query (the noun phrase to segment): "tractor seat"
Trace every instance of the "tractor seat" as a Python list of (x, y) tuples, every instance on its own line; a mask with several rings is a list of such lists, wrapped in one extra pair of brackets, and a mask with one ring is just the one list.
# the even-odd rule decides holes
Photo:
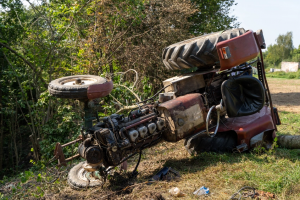
[(264, 105), (265, 101), (265, 91), (263, 85), (261, 81), (251, 76), (242, 76), (238, 77), (232, 77), (227, 80), (223, 82), (221, 88), (222, 96), (226, 109), (228, 117), (237, 117), (250, 115), (255, 113), (262, 109)]

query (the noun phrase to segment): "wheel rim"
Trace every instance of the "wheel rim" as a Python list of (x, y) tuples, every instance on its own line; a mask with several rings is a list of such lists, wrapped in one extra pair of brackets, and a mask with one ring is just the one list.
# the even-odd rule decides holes
[(99, 179), (92, 176), (91, 177), (90, 175), (88, 180), (87, 176), (89, 172), (87, 172), (84, 168), (80, 168), (77, 173), (77, 176), (79, 180), (82, 180), (88, 182), (89, 180), (91, 184), (91, 182), (96, 183), (103, 183), (103, 181)]
[[(90, 85), (93, 84), (97, 82), (97, 79), (91, 78), (73, 78), (69, 79), (66, 79), (61, 81), (60, 83), (61, 85), (70, 86), (86, 85)], [(78, 82), (79, 80), (79, 84)]]

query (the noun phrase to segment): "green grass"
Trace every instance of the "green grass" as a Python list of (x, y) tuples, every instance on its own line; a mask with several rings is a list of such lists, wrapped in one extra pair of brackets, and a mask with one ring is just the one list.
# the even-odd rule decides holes
[[(168, 190), (173, 187), (178, 187), (187, 195), (179, 199), (199, 199), (191, 193), (202, 186), (210, 187), (210, 199), (227, 199), (239, 189), (244, 186), (251, 186), (263, 191), (274, 193), (278, 199), (300, 199), (300, 149), (294, 150), (279, 148), (269, 152), (265, 152), (253, 151), (249, 153), (228, 153), (224, 154), (214, 153), (203, 153), (196, 156), (189, 156), (183, 146), (183, 141), (176, 143), (162, 143), (145, 151), (139, 168), (139, 174), (138, 179), (134, 182), (139, 183), (146, 181), (164, 166), (168, 166), (178, 171), (181, 175), (181, 179), (177, 181), (165, 182), (158, 182), (151, 185), (147, 185), (136, 187), (129, 195), (128, 199), (133, 199), (144, 198), (145, 193), (154, 191), (161, 194), (167, 199), (175, 199), (169, 195)], [(99, 188), (96, 194), (92, 189), (84, 191), (75, 192), (68, 188), (65, 177), (65, 175), (53, 184), (47, 184), (43, 181), (45, 177), (43, 171), (34, 171), (34, 173), (29, 173), (14, 177), (14, 181), (20, 182), (14, 193), (4, 195), (0, 195), (0, 199), (16, 199), (26, 196), (35, 196), (39, 199), (43, 194), (60, 195), (57, 199), (64, 198), (64, 194), (73, 195), (79, 198), (95, 198), (114, 192), (112, 184), (107, 183), (103, 189)], [(281, 111), (279, 113), (282, 123), (278, 128), (278, 135), (285, 134), (300, 135), (300, 114), (298, 114)], [(137, 157), (130, 160), (130, 170), (134, 168)], [(26, 188), (30, 181), (32, 186), (28, 190)], [(26, 180), (21, 183), (22, 178)]]
[(297, 72), (281, 72), (283, 71), (277, 72), (266, 72), (266, 77), (277, 78), (293, 79), (300, 79), (300, 70)]
[(279, 116), (281, 120), (282, 125), (278, 126), (278, 130), (277, 134), (280, 135), (284, 134), (295, 135), (300, 135), (300, 113), (292, 113), (284, 111), (279, 111)]

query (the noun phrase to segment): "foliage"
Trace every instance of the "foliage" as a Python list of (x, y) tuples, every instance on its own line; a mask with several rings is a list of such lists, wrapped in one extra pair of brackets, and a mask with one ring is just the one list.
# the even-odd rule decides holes
[[(84, 0), (72, 1), (68, 0), (36, 1), (26, 0), (27, 8), (23, 5), (25, 1), (15, 0), (1, 0), (0, 5), (0, 151), (0, 178), (5, 174), (18, 174), (18, 170), (31, 167), (30, 161), (42, 164), (52, 157), (52, 153), (56, 142), (64, 143), (78, 136), (83, 115), (81, 103), (71, 100), (61, 100), (53, 98), (46, 92), (49, 82), (59, 77), (78, 74), (95, 74), (112, 78), (116, 84), (111, 95), (101, 100), (102, 109), (99, 113), (100, 117), (123, 109), (126, 114), (124, 107), (135, 103), (138, 97), (144, 100), (162, 87), (162, 80), (166, 79), (177, 72), (167, 72), (162, 66), (161, 59), (161, 52), (164, 47), (176, 42), (193, 37), (193, 34), (201, 34), (237, 26), (236, 19), (228, 16), (228, 11), (234, 0), (220, 1), (158, 0), (145, 1), (135, 0)], [(123, 74), (122, 79), (118, 72), (125, 71), (131, 68), (135, 69), (139, 75), (138, 79), (129, 73)], [(72, 155), (72, 148), (67, 148), (65, 154)], [(203, 21), (200, 28), (199, 21)]]
[[(185, 191), (187, 198), (192, 199), (196, 198), (192, 193), (196, 190), (190, 185), (195, 185), (198, 187), (209, 184), (209, 188), (214, 188), (215, 193), (211, 194), (213, 199), (227, 199), (239, 189), (244, 186), (250, 186), (254, 187), (258, 190), (274, 193), (278, 199), (299, 199), (300, 163), (298, 149), (289, 149), (277, 148), (268, 152), (258, 152), (259, 154), (251, 152), (237, 153), (228, 153), (222, 154), (213, 152), (209, 153), (205, 152), (191, 157), (185, 152), (183, 141), (174, 144), (168, 143), (162, 143), (152, 148), (147, 149), (141, 161), (141, 166), (145, 166), (139, 171), (138, 184), (145, 182), (163, 166), (169, 166), (179, 172), (182, 178), (175, 182), (166, 182), (161, 181), (141, 188), (137, 187), (129, 195), (137, 195), (146, 190), (154, 190), (159, 193), (165, 193), (167, 187), (171, 187), (176, 186)], [(17, 180), (10, 180), (6, 179), (5, 182), (12, 181), (15, 185), (14, 193), (8, 193), (2, 196), (3, 199), (15, 199), (26, 198), (30, 196), (37, 195), (41, 197), (43, 193), (52, 195), (57, 198), (62, 196), (54, 196), (58, 194), (65, 195), (64, 189), (67, 185), (65, 176), (63, 176), (52, 184), (46, 184), (47, 176), (45, 171), (40, 169), (20, 173)], [(279, 114), (283, 124), (278, 126), (279, 134), (285, 134), (300, 135), (300, 114), (285, 112), (280, 112)], [(91, 197), (98, 198), (112, 192), (109, 181), (106, 185), (95, 193), (94, 190), (88, 190), (76, 193), (81, 198)], [(135, 166), (135, 162), (129, 162), (129, 166), (133, 168)], [(136, 199), (134, 196), (127, 196), (127, 198)], [(115, 184), (112, 188), (116, 188)], [(92, 196), (93, 194), (98, 196)]]
[(266, 63), (273, 66), (277, 65), (282, 61), (284, 61), (289, 59), (292, 57), (293, 49), (293, 37), (292, 32), (288, 32), (284, 35), (279, 35), (276, 40), (276, 44), (270, 45), (268, 46), (266, 56)]
[(267, 77), (278, 78), (294, 79), (300, 79), (300, 70), (297, 72), (286, 72), (282, 71), (276, 72), (267, 72), (266, 75)]
[(232, 6), (238, 4), (233, 0), (192, 0), (193, 4), (198, 11), (189, 18), (189, 22), (193, 22), (190, 28), (190, 32), (197, 35), (201, 34), (208, 33), (225, 30), (238, 27), (239, 25), (235, 16), (229, 16), (230, 9)]
[[(164, 69), (161, 62), (161, 53), (163, 48), (168, 45), (193, 36), (188, 33), (189, 24), (188, 19), (196, 11), (189, 0), (180, 0), (162, 1), (158, 0), (150, 1), (141, 1), (137, 0), (133, 1), (118, 1), (106, 0), (104, 1), (96, 1), (89, 7), (89, 14), (94, 16), (94, 20), (91, 23), (85, 42), (81, 44), (81, 54), (86, 62), (81, 64), (94, 74), (113, 73), (116, 71), (125, 71), (131, 68), (135, 69), (142, 77), (141, 78), (147, 77), (154, 86), (153, 89), (156, 90), (162, 85), (161, 81), (165, 79), (172, 74)], [(138, 85), (140, 92), (143, 85)]]

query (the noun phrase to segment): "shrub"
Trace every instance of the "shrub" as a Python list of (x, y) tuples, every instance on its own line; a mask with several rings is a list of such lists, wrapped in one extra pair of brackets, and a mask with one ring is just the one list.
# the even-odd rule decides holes
[(297, 77), (295, 73), (292, 73), (288, 75), (288, 79), (293, 79)]

